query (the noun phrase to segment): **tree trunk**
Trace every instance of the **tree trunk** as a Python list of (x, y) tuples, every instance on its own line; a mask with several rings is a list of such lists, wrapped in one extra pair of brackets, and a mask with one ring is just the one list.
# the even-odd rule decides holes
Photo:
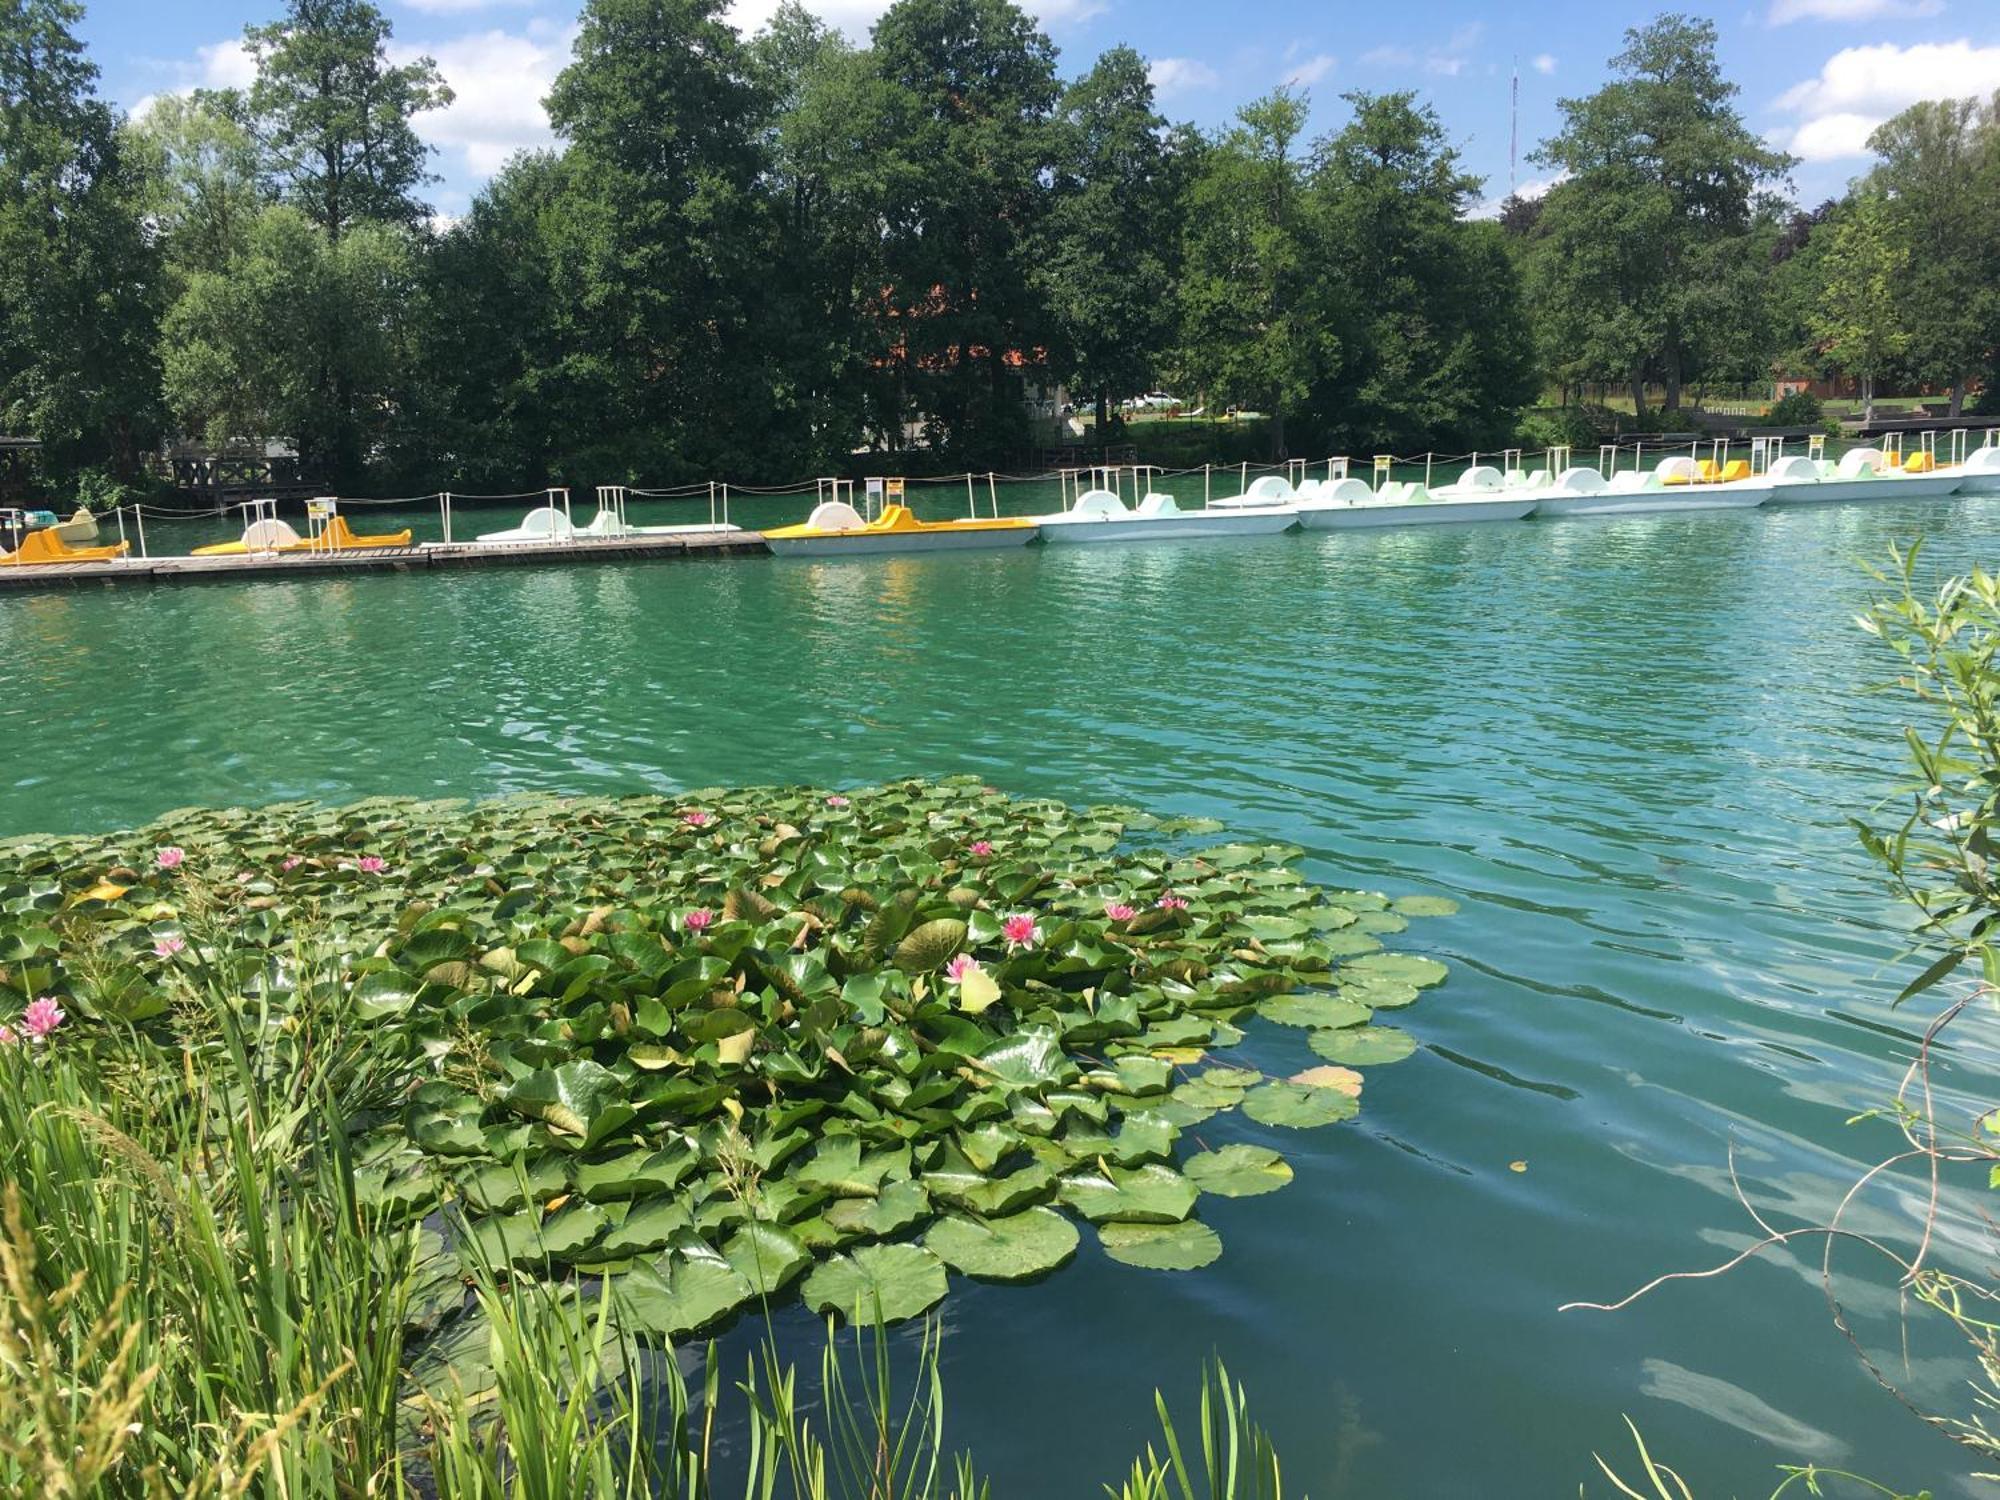
[(1634, 407), (1635, 422), (1643, 420), (1645, 412), (1645, 387), (1643, 366), (1635, 365), (1631, 371), (1629, 381)]
[(1271, 429), (1272, 455), (1275, 460), (1281, 461), (1287, 457), (1285, 437), (1285, 417), (1282, 404), (1274, 401), (1271, 416)]
[(1863, 373), (1862, 378), (1863, 423), (1864, 427), (1872, 425), (1874, 420), (1874, 376), (1872, 370)]
[(1108, 386), (1100, 385), (1096, 393), (1096, 422), (1095, 435), (1097, 442), (1101, 445), (1107, 440), (1110, 418)]
[(1663, 411), (1676, 414), (1680, 411), (1681, 399), (1681, 372), (1679, 354), (1670, 350), (1664, 373), (1664, 394)]
[(1955, 421), (1961, 417), (1966, 387), (1966, 377), (1961, 374), (1954, 379), (1951, 389), (1948, 411), (1948, 418)]

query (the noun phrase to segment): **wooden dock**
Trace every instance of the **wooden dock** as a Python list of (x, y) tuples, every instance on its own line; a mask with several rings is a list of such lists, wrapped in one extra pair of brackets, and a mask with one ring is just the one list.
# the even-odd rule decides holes
[(508, 543), (428, 543), (400, 548), (309, 551), (253, 555), (126, 557), (112, 560), (44, 565), (0, 565), (0, 590), (23, 590), (110, 584), (256, 580), (385, 572), (449, 571), (485, 567), (536, 566), (688, 559), (695, 556), (769, 555), (761, 533), (747, 530), (732, 533), (644, 536)]

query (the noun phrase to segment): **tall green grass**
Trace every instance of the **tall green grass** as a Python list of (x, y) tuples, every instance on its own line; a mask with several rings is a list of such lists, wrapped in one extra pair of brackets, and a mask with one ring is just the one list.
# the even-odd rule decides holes
[[(337, 966), (302, 944), (279, 997), (217, 932), (193, 932), (173, 1000), (180, 1013), (161, 1031), (64, 1028), (45, 1044), (0, 1046), (0, 1495), (28, 1497), (271, 1497), (275, 1500), (622, 1500), (711, 1496), (722, 1483), (714, 1424), (739, 1418), (744, 1435), (730, 1475), (753, 1500), (988, 1500), (971, 1457), (947, 1453), (938, 1331), (925, 1328), (910, 1389), (899, 1394), (884, 1333), (828, 1334), (811, 1410), (771, 1330), (741, 1379), (727, 1393), (711, 1346), (696, 1401), (671, 1353), (627, 1338), (600, 1289), (513, 1282), (483, 1266), (439, 1297), (422, 1229), (374, 1223), (358, 1190), (348, 1122), (391, 1104), (411, 1077), (409, 1061), (374, 1052)], [(1198, 1426), (1185, 1438), (1160, 1400), (1161, 1440), (1104, 1492), (1121, 1500), (1278, 1500), (1278, 1459), (1220, 1367), (1205, 1374)], [(1073, 1495), (1092, 1486), (1063, 1474), (1041, 1488)]]

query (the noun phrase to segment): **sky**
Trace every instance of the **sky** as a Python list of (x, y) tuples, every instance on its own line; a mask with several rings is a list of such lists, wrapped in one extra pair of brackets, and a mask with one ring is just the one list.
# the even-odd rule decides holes
[[(1510, 178), (1529, 196), (1547, 187), (1547, 173), (1529, 160), (1535, 144), (1558, 126), (1560, 97), (1588, 94), (1603, 81), (1626, 28), (1674, 7), (1716, 22), (1725, 72), (1742, 89), (1738, 102), (1751, 127), (1801, 160), (1791, 182), (1801, 203), (1837, 195), (1869, 163), (1863, 142), (1874, 125), (1916, 100), (2000, 91), (2000, 0), (1747, 0), (1641, 5), (1622, 0), (1406, 0), (1400, 5), (1313, 0), (1025, 0), (1059, 47), (1063, 75), (1079, 75), (1105, 48), (1130, 44), (1149, 59), (1162, 113), (1209, 128), (1225, 126), (1239, 107), (1284, 82), (1308, 91), (1314, 133), (1338, 128), (1347, 115), (1344, 91), (1415, 89), (1433, 105), (1469, 170), (1486, 179), (1486, 212), (1507, 194)], [(451, 107), (418, 117), (418, 130), (435, 149), (430, 202), (446, 218), (462, 214), (479, 186), (516, 151), (552, 142), (540, 101), (570, 53), (578, 0), (377, 0), (393, 23), (397, 56), (432, 56), (457, 96)], [(134, 113), (164, 92), (247, 83), (251, 70), (239, 44), (243, 28), (280, 15), (283, 0), (87, 0), (83, 36), (101, 70), (103, 95)], [(811, 8), (861, 42), (887, 0), (806, 0)], [(768, 19), (778, 0), (734, 0), (733, 19), (748, 34)], [(1510, 156), (1510, 89), (1518, 75), (1518, 160)]]

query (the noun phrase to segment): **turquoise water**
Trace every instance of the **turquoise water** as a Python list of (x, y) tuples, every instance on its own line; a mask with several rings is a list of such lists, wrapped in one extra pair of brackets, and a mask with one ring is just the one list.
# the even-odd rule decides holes
[[(1924, 532), (1932, 567), (1994, 559), (2000, 499), (1486, 526), (1192, 545), (1069, 549), (813, 564), (754, 559), (0, 597), (0, 831), (121, 826), (175, 806), (389, 793), (478, 795), (527, 788), (621, 791), (752, 781), (844, 782), (971, 770), (1011, 790), (1217, 816), (1237, 833), (1299, 842), (1316, 879), (1456, 896), (1463, 912), (1412, 930), (1454, 973), (1403, 1018), (1425, 1045), (1409, 1062), (1373, 1070), (1357, 1124), (1284, 1140), (1298, 1179), (1279, 1196), (1204, 1205), (1227, 1245), (1216, 1267), (1177, 1277), (1115, 1267), (1094, 1252), (1036, 1289), (966, 1287), (946, 1302), (951, 1441), (974, 1447), (1006, 1495), (1093, 1494), (1148, 1434), (1153, 1386), (1185, 1397), (1202, 1356), (1220, 1352), (1275, 1433), (1295, 1485), (1323, 1497), (1608, 1494), (1589, 1455), (1620, 1451), (1626, 1412), (1704, 1495), (1768, 1493), (1779, 1461), (1845, 1461), (1904, 1487), (1977, 1494), (1966, 1459), (1876, 1389), (1826, 1318), (1814, 1248), (1668, 1291), (1617, 1316), (1556, 1310), (1565, 1300), (1616, 1297), (1657, 1272), (1712, 1264), (1753, 1233), (1729, 1186), (1727, 1152), (1756, 1203), (1790, 1223), (1823, 1216), (1887, 1133), (1843, 1122), (1892, 1091), (1919, 1019), (1895, 1012), (1897, 916), (1845, 825), (1895, 785), (1902, 701), (1862, 691), (1886, 666), (1850, 618), (1871, 593), (1856, 561)], [(1942, 1082), (1990, 1092), (1992, 1054), (1960, 1048)], [(1863, 1333), (1894, 1352), (1893, 1297), (1857, 1297)], [(1912, 1374), (1948, 1396), (1955, 1372), (1920, 1335)], [(1253, 1038), (1274, 1067), (1312, 1061), (1295, 1034)]]

